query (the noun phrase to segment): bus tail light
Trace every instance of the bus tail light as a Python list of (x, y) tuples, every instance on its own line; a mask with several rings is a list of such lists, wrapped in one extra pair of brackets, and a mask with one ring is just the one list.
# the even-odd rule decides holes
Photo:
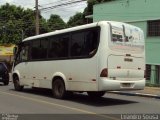
[(108, 77), (108, 70), (109, 69), (105, 68), (101, 71), (100, 77)]

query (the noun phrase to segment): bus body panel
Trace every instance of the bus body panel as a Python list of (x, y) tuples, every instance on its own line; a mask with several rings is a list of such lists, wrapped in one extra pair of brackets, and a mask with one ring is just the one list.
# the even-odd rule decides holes
[(120, 90), (139, 90), (144, 89), (145, 85), (145, 79), (138, 79), (135, 81), (136, 80), (132, 81), (120, 80), (113, 80), (106, 78), (101, 78), (100, 81), (101, 81), (99, 87), (100, 85), (99, 90), (100, 91), (105, 91)]
[(97, 81), (98, 83), (97, 74), (97, 57), (95, 56), (94, 58), (90, 59), (85, 59), (79, 60), (81, 61), (74, 59), (76, 60), (72, 60), (68, 61), (69, 65), (70, 65), (68, 70), (68, 68), (66, 68), (69, 73), (68, 79), (69, 89), (67, 90), (74, 91), (96, 91), (98, 90)]
[(28, 67), (26, 63), (25, 62), (21, 62), (23, 63), (20, 63), (17, 65), (16, 66), (14, 69), (14, 73), (13, 71), (12, 76), (14, 74), (18, 75), (20, 84), (23, 85), (29, 85), (33, 84), (33, 80), (27, 77), (30, 76), (30, 69), (28, 69)]
[[(20, 77), (21, 85), (24, 85), (32, 87), (51, 88), (52, 88), (52, 79), (55, 77), (61, 77), (64, 81), (66, 86), (66, 90), (73, 91), (97, 91), (98, 89), (97, 83), (98, 81), (96, 74), (97, 76), (96, 70), (97, 72), (97, 58), (95, 55), (94, 59), (84, 59), (80, 61), (76, 60), (67, 60), (55, 61), (51, 61), (43, 62), (45, 61), (33, 62), (23, 62), (16, 66), (15, 70), (19, 71), (20, 73)], [(28, 74), (27, 75), (27, 70), (30, 73)], [(22, 67), (17, 67), (20, 66)], [(87, 68), (86, 66), (87, 64)]]
[(123, 78), (135, 78), (136, 81), (136, 78), (142, 78), (142, 79), (144, 78), (144, 74), (143, 74), (145, 70), (144, 61), (145, 61), (144, 58), (140, 57), (136, 57), (128, 56), (130, 57), (123, 55), (125, 56), (115, 55), (110, 55), (108, 58), (108, 69), (109, 75), (108, 77), (112, 79), (113, 78), (118, 78), (116, 77)]

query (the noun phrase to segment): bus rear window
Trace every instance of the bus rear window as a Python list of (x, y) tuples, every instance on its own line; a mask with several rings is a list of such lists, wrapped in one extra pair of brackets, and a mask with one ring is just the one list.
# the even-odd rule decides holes
[(115, 24), (117, 25), (111, 25), (111, 41), (109, 43), (110, 48), (114, 50), (123, 50), (138, 51), (138, 52), (140, 51), (144, 51), (144, 40), (143, 33), (139, 28), (129, 25), (119, 25)]
[(114, 34), (112, 34), (112, 42), (118, 42), (116, 41), (123, 42), (123, 40), (122, 35)]

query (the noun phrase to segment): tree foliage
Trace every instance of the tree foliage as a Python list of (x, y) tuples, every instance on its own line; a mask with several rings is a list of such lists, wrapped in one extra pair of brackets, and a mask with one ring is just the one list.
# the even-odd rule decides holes
[(79, 12), (74, 15), (75, 16), (70, 17), (69, 21), (67, 23), (68, 27), (72, 27), (80, 25), (83, 25), (84, 23), (84, 14), (80, 12)]
[[(21, 41), (23, 33), (24, 33), (24, 37), (32, 36), (35, 35), (35, 14), (33, 10), (29, 9), (25, 9), (19, 6), (11, 5), (7, 3), (7, 4), (4, 5), (0, 7), (0, 39), (0, 43), (19, 43), (17, 42)], [(40, 22), (42, 18), (40, 15)], [(41, 29), (40, 30), (41, 32)]]
[(87, 0), (87, 6), (84, 10), (83, 13), (76, 13), (74, 16), (70, 17), (70, 18), (67, 24), (69, 27), (80, 25), (93, 22), (93, 20), (91, 19), (86, 20), (85, 17), (86, 16), (94, 14), (93, 13), (93, 5), (103, 2), (110, 1), (112, 0)]
[(49, 31), (52, 31), (66, 28), (66, 24), (63, 20), (59, 15), (52, 14), (49, 19), (48, 21)]
[(85, 17), (85, 16), (90, 15), (94, 14), (93, 13), (93, 7), (96, 3), (97, 4), (105, 2), (111, 1), (113, 0), (87, 0), (87, 7), (85, 8), (83, 13), (76, 13), (74, 16), (70, 17), (70, 18), (67, 24), (69, 27), (80, 25), (93, 22), (93, 20), (91, 19), (86, 20)]
[[(0, 6), (0, 44), (17, 43), (19, 42), (24, 38), (35, 35), (35, 13), (33, 10), (29, 9), (25, 9), (19, 6), (11, 5), (7, 3), (7, 4)], [(66, 27), (66, 25), (62, 19), (57, 15), (51, 15), (50, 19), (48, 21), (45, 19), (40, 15), (39, 14), (40, 22), (40, 34), (55, 30), (57, 29), (61, 29)]]

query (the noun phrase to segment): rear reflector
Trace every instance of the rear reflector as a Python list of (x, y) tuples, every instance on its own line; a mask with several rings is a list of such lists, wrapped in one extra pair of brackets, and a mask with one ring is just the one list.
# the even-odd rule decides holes
[(130, 54), (126, 54), (127, 57), (130, 57), (132, 55)]
[(96, 79), (92, 79), (92, 81), (96, 81)]
[(105, 68), (101, 71), (100, 77), (108, 77), (108, 70), (109, 69)]
[(117, 66), (117, 69), (121, 69), (121, 66)]

